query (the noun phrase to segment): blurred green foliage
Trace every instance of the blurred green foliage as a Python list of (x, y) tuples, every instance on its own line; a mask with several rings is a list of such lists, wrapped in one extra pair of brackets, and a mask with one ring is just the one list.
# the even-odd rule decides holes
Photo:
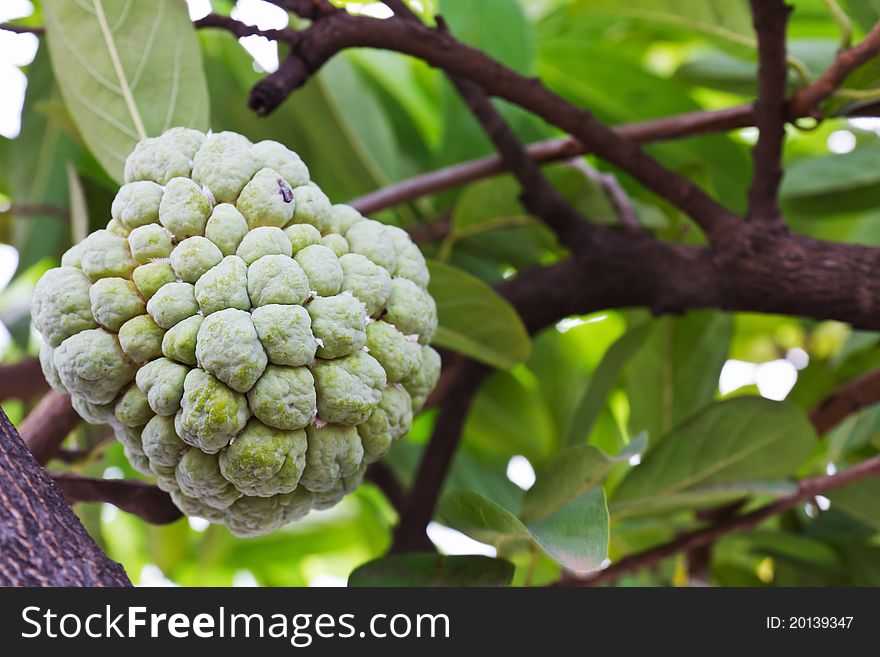
[[(560, 562), (582, 570), (651, 546), (698, 524), (695, 509), (746, 494), (754, 505), (790, 489), (790, 477), (814, 475), (846, 467), (880, 451), (880, 412), (865, 408), (817, 442), (804, 414), (834, 387), (878, 365), (877, 335), (832, 322), (708, 311), (655, 319), (643, 311), (616, 310), (567, 319), (529, 339), (488, 287), (531, 266), (553, 263), (566, 256), (550, 232), (521, 207), (513, 179), (500, 176), (376, 213), (376, 218), (408, 228), (449, 219), (450, 232), (422, 246), (437, 263), (432, 269), (441, 310), (442, 344), (498, 366), (476, 397), (440, 505), (438, 520), (492, 546), (514, 567), (483, 559), (408, 558), (377, 562), (357, 571), (353, 584), (419, 584), (431, 582), (536, 585), (559, 578)], [(456, 35), (523, 73), (538, 75), (556, 92), (613, 125), (748, 102), (755, 93), (755, 39), (746, 0), (443, 0), (421, 3), (428, 18), (437, 7)], [(267, 119), (255, 116), (246, 106), (247, 91), (264, 74), (232, 35), (207, 29), (198, 33), (204, 74), (190, 70), (192, 84), (206, 85), (212, 128), (281, 141), (299, 152), (331, 199), (340, 202), (421, 172), (492, 153), (491, 145), (443, 75), (421, 62), (385, 51), (353, 50), (338, 56)], [(294, 585), (344, 583), (354, 569), (385, 554), (397, 515), (379, 490), (368, 483), (338, 506), (259, 539), (236, 540), (224, 528), (186, 520), (158, 528), (106, 505), (78, 505), (78, 511), (92, 535), (137, 583), (167, 580), (184, 585)], [(0, 140), (0, 239), (19, 249), (18, 274), (0, 294), (0, 319), (12, 336), (2, 360), (12, 362), (38, 351), (29, 327), (28, 302), (35, 281), (83, 231), (105, 225), (116, 184), (86, 147), (96, 128), (64, 102), (44, 44), (26, 71), (28, 86), (19, 137)], [(827, 500), (787, 512), (750, 533), (725, 537), (712, 550), (708, 578), (718, 585), (878, 585), (880, 575), (880, 490), (874, 481), (843, 488)], [(788, 128), (783, 199), (786, 218), (796, 231), (823, 239), (880, 245), (880, 121), (831, 117), (812, 129)], [(648, 151), (737, 211), (745, 207), (753, 129), (652, 144)], [(791, 23), (792, 88), (828, 65), (839, 46), (840, 31), (821, 0), (796, 0)], [(633, 199), (643, 224), (663, 239), (693, 243), (703, 239), (688, 218), (613, 169)], [(582, 167), (566, 162), (545, 169), (556, 187), (592, 221), (615, 224), (615, 210)], [(69, 445), (93, 448), (88, 462), (56, 466), (92, 476), (139, 478), (104, 429), (83, 426), (70, 437)], [(410, 485), (437, 412), (428, 409), (386, 460), (404, 485)], [(524, 142), (557, 135), (549, 126), (500, 101), (498, 106)], [(687, 584), (679, 557), (654, 570), (624, 577), (622, 585)], [(843, 2), (853, 19), (856, 40), (880, 17), (880, 4)], [(506, 474), (523, 456), (538, 475), (535, 488), (525, 494)], [(872, 62), (847, 81), (851, 88), (872, 89), (880, 78), (880, 66)], [(2, 407), (18, 423), (35, 400), (9, 400)], [(855, 101), (834, 98), (826, 108), (831, 114), (853, 110)], [(232, 2), (215, 2), (215, 11), (229, 11)], [(759, 396), (789, 399), (783, 406)]]

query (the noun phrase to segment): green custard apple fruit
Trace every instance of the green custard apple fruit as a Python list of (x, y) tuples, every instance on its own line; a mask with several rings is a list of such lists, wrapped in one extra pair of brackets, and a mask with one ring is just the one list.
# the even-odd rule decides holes
[(440, 357), (429, 344), (437, 327), (436, 305), (427, 290), (429, 275), (423, 255), (404, 230), (365, 218), (349, 205), (334, 205), (314, 182), (300, 156), (274, 141), (256, 143), (230, 131), (210, 134), (176, 127), (139, 143), (125, 162), (125, 180), (112, 205), (108, 228), (94, 232), (63, 255), (61, 266), (45, 273), (36, 286), (31, 315), (43, 339), (39, 362), (51, 387), (72, 396), (74, 408), (87, 422), (111, 424), (134, 469), (152, 475), (183, 513), (226, 524), (235, 535), (261, 535), (306, 515), (310, 509), (327, 509), (359, 485), (368, 464), (380, 459), (406, 432), (440, 376)]

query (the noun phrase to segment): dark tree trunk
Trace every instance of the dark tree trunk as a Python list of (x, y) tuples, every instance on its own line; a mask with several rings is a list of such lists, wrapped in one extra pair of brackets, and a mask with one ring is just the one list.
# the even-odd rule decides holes
[(109, 559), (89, 535), (50, 476), (34, 459), (6, 415), (0, 408), (0, 586), (130, 586), (130, 582), (121, 566)]

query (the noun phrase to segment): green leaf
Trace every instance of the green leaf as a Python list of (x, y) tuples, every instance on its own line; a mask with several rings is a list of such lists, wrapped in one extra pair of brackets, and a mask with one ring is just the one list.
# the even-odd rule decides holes
[(451, 526), (479, 541), (495, 546), (498, 551), (506, 553), (538, 547), (569, 570), (584, 573), (598, 569), (607, 557), (609, 534), (608, 515), (603, 488), (594, 487), (557, 509), (554, 513), (535, 518), (527, 525), (504, 508), (479, 494), (469, 491), (450, 493), (442, 498), (438, 510), (442, 519)]
[(56, 125), (47, 121), (35, 108), (42, 102), (58, 97), (47, 52), (41, 47), (28, 70), (28, 83), (22, 115), (21, 132), (17, 138), (9, 142), (8, 159), (10, 196), (14, 206), (56, 207), (56, 213), (43, 212), (33, 215), (23, 214), (14, 218), (12, 241), (20, 250), (19, 271), (23, 271), (46, 257), (59, 257), (69, 243), (70, 229), (63, 216), (68, 207), (67, 162), (79, 160), (82, 150)]
[(600, 485), (608, 473), (615, 465), (643, 452), (647, 444), (646, 435), (636, 436), (622, 453), (615, 457), (610, 457), (592, 445), (586, 444), (570, 447), (560, 452), (547, 467), (541, 470), (534, 484), (525, 495), (520, 516), (527, 522), (556, 513), (592, 488)]
[(505, 550), (513, 551), (526, 548), (531, 544), (532, 538), (528, 530), (522, 522), (508, 510), (478, 493), (471, 491), (456, 491), (443, 496), (438, 506), (438, 514), (444, 523), (466, 534), (475, 540), (491, 545), (500, 551)]
[[(700, 53), (686, 62), (675, 72), (675, 77), (686, 82), (749, 96), (755, 95), (757, 91), (757, 63), (753, 56), (745, 59), (722, 52)], [(820, 75), (833, 61), (839, 46), (835, 38), (817, 39), (790, 39), (787, 44), (789, 53), (814, 77)], [(800, 83), (798, 76), (794, 70), (790, 70), (788, 78), (790, 91), (794, 91)]]
[(613, 514), (622, 516), (682, 508), (692, 508), (719, 503), (752, 494), (780, 495), (791, 492), (791, 485), (783, 480), (793, 474), (811, 454), (816, 442), (815, 432), (804, 412), (792, 404), (772, 401), (757, 397), (741, 397), (715, 403), (678, 427), (649, 452), (641, 464), (631, 470), (616, 490), (611, 506)]
[(509, 586), (513, 578), (514, 566), (508, 561), (481, 556), (448, 556), (433, 554), (406, 554), (385, 557), (371, 561), (355, 569), (349, 576), (348, 584), (352, 587), (455, 587), (466, 586), (489, 587)]
[(579, 573), (586, 573), (597, 570), (608, 557), (609, 529), (609, 517), (603, 488), (599, 485), (591, 488), (550, 514), (533, 519), (526, 526), (539, 546), (549, 555), (569, 570)]
[(185, 126), (200, 129), (208, 128), (208, 102), (207, 87), (201, 63), (201, 52), (185, 4), (182, 0), (159, 0), (150, 3), (131, 0), (52, 0), (43, 7), (52, 64), (68, 109), (85, 143), (113, 179), (122, 183), (124, 161), (139, 140), (156, 135), (173, 126)]
[(786, 170), (781, 189), (781, 198), (793, 204), (800, 211), (812, 214), (874, 208), (880, 200), (880, 170), (875, 166), (880, 154), (880, 144), (871, 144), (856, 149), (850, 152), (806, 159), (792, 163)]
[(757, 44), (748, 3), (744, 0), (579, 0), (570, 8), (573, 14), (590, 14), (614, 16), (644, 21), (653, 26), (664, 25), (684, 31), (698, 33), (721, 45), (726, 45), (740, 49), (755, 49)]
[(475, 399), (463, 430), (463, 436), (468, 444), (489, 453), (502, 454), (508, 458), (518, 454), (525, 456), (534, 463), (544, 463), (558, 448), (558, 437), (549, 408), (539, 392), (539, 383), (525, 368), (517, 367), (513, 372), (496, 372), (482, 385)]
[(627, 389), (630, 405), (630, 428), (635, 433), (647, 430), (652, 446), (673, 428), (711, 401), (716, 394), (720, 372), (728, 353), (733, 324), (731, 316), (711, 311), (690, 312), (682, 317), (665, 317), (652, 322), (653, 328), (644, 345), (629, 362), (627, 368)]
[(456, 268), (431, 260), (429, 267), (431, 278), (429, 290), (438, 304), (439, 327), (433, 341), (436, 345), (454, 350), (499, 369), (507, 369), (529, 357), (530, 340), (524, 324), (512, 306), (503, 299), (487, 285), (478, 279)]
[(880, 480), (876, 477), (855, 482), (828, 494), (833, 509), (844, 512), (880, 532)]
[(573, 444), (589, 436), (591, 430), (603, 408), (624, 366), (644, 344), (652, 329), (651, 322), (645, 322), (629, 330), (609, 348), (593, 375), (567, 426), (562, 440), (563, 444)]

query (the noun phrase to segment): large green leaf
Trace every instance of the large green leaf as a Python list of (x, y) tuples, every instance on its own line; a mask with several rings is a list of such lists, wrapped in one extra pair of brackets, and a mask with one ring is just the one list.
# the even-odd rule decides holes
[(348, 584), (352, 587), (393, 587), (398, 586), (417, 587), (508, 586), (512, 580), (514, 569), (512, 564), (504, 560), (480, 556), (448, 556), (433, 554), (408, 554), (388, 556), (367, 563), (355, 569), (349, 577)]
[(596, 570), (607, 557), (609, 533), (608, 513), (602, 487), (593, 487), (552, 513), (534, 518), (526, 524), (504, 508), (479, 494), (469, 491), (451, 493), (442, 497), (438, 510), (444, 522), (477, 540), (495, 546), (500, 552), (505, 553), (538, 547), (569, 570), (582, 573)]
[(68, 109), (85, 143), (110, 175), (121, 183), (125, 159), (139, 140), (156, 135), (173, 126), (207, 129), (209, 116), (207, 87), (201, 64), (201, 53), (184, 0), (157, 0), (153, 2), (137, 2), (133, 0), (50, 0), (43, 5), (52, 64)]
[(880, 532), (880, 478), (870, 478), (850, 484), (828, 494), (833, 509), (842, 511)]
[(569, 10), (574, 16), (585, 15), (603, 15), (645, 21), (652, 26), (662, 25), (685, 32), (699, 34), (712, 40), (719, 45), (740, 49), (755, 49), (757, 44), (747, 0), (577, 0)]
[(497, 368), (507, 369), (529, 357), (530, 339), (521, 319), (513, 308), (487, 285), (478, 279), (456, 268), (432, 260), (429, 264), (431, 279), (429, 290), (437, 302), (439, 326), (433, 341), (436, 345), (454, 350)]
[[(533, 71), (535, 43), (532, 26), (527, 22), (520, 3), (507, 0), (440, 0), (439, 10), (454, 35), (469, 45), (483, 51), (522, 74), (528, 75)], [(440, 145), (438, 164), (450, 164), (492, 152), (493, 147), (485, 132), (447, 79), (440, 79), (441, 114), (439, 118), (442, 123), (444, 137)], [(504, 101), (495, 101), (496, 106), (513, 129), (527, 142), (549, 135), (547, 126), (525, 111)]]
[(742, 397), (714, 403), (670, 433), (647, 455), (642, 463), (629, 472), (615, 492), (611, 504), (612, 512), (620, 516), (682, 508), (693, 508), (724, 502), (751, 494), (782, 494), (790, 492), (791, 486), (786, 480), (806, 461), (815, 446), (816, 434), (803, 410), (789, 403), (772, 401), (757, 397)]
[(727, 357), (732, 329), (732, 318), (728, 315), (709, 311), (691, 312), (683, 317), (665, 317), (652, 322), (653, 327), (644, 345), (629, 362), (627, 368), (627, 388), (631, 411), (629, 424), (634, 433), (647, 431), (652, 445), (673, 428), (711, 401), (715, 396), (721, 369)]
[(605, 477), (615, 465), (641, 453), (646, 447), (646, 436), (642, 434), (632, 441), (622, 453), (615, 457), (610, 457), (592, 445), (587, 444), (570, 447), (561, 451), (546, 468), (542, 469), (533, 485), (525, 495), (520, 516), (527, 522), (532, 522), (540, 518), (553, 515), (591, 489), (601, 484)]
[(56, 208), (55, 213), (43, 209), (35, 214), (23, 213), (15, 218), (12, 234), (13, 241), (20, 251), (19, 270), (23, 271), (46, 257), (58, 257), (70, 242), (70, 228), (64, 217), (68, 207), (68, 183), (67, 164), (81, 158), (82, 149), (56, 125), (50, 122), (35, 109), (40, 103), (58, 97), (46, 48), (41, 48), (28, 71), (28, 85), (22, 115), (21, 131), (18, 137), (10, 142), (8, 151), (10, 194), (14, 207)]
[(543, 463), (554, 453), (558, 445), (558, 437), (549, 408), (538, 389), (540, 384), (523, 367), (518, 367), (512, 372), (496, 372), (489, 378), (477, 394), (463, 430), (463, 436), (468, 444), (484, 452), (510, 457), (519, 454), (526, 456), (533, 463)]
[(651, 322), (644, 322), (629, 330), (607, 350), (576, 407), (562, 439), (562, 444), (573, 444), (589, 436), (592, 428), (599, 416), (624, 366), (644, 344), (652, 329)]

